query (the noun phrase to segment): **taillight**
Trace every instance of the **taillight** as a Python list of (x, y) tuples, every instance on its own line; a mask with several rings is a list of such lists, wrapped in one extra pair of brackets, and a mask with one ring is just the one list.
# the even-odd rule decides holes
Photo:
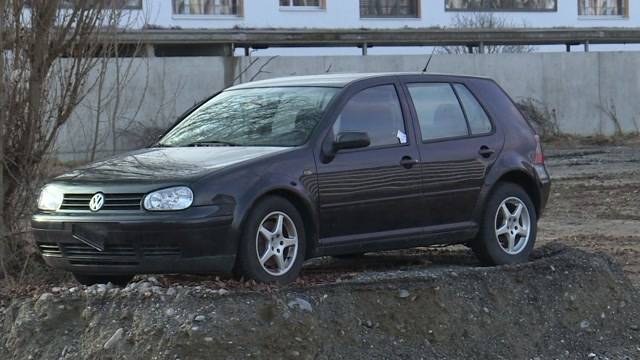
[(533, 161), (534, 165), (544, 165), (544, 156), (539, 135), (535, 135), (534, 138), (535, 138), (536, 148), (533, 158)]

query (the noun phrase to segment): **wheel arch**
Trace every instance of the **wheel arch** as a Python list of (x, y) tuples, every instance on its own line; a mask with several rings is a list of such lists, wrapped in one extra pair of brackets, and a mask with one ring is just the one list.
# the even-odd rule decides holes
[(529, 196), (534, 205), (536, 213), (536, 218), (540, 217), (542, 202), (542, 195), (534, 177), (521, 169), (515, 169), (506, 172), (496, 179), (489, 193), (489, 195), (495, 190), (500, 183), (508, 182), (520, 186)]

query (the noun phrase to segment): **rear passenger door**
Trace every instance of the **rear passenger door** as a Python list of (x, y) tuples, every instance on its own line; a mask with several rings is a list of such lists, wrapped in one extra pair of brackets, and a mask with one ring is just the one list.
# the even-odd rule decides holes
[(480, 191), (484, 183), (484, 178), (502, 147), (504, 140), (501, 132), (496, 131), (494, 124), (483, 107), (471, 91), (464, 83), (445, 82), (415, 82), (407, 81), (405, 89), (410, 100), (411, 111), (417, 125), (416, 132), (421, 161), (422, 187), (426, 202), (426, 214), (423, 225), (433, 230), (442, 228), (461, 229), (474, 226), (473, 215), (476, 208)]

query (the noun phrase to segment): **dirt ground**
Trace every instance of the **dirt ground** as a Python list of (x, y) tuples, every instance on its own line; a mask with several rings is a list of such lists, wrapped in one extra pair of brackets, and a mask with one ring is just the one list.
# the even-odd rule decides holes
[(590, 146), (570, 144), (548, 146), (545, 150), (548, 168), (553, 180), (552, 190), (547, 209), (539, 224), (538, 246), (553, 241), (591, 251), (601, 251), (610, 255), (622, 265), (626, 274), (636, 286), (640, 286), (640, 142), (633, 142), (620, 146)]

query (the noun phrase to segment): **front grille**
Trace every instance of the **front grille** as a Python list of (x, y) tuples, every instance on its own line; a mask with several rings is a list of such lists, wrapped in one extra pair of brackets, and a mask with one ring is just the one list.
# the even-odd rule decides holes
[[(141, 204), (144, 194), (104, 194), (105, 198), (104, 204), (101, 210), (141, 210)], [(89, 205), (91, 198), (96, 194), (65, 194), (63, 200), (60, 210), (75, 211), (90, 211)]]
[(58, 257), (62, 255), (60, 248), (57, 243), (38, 243), (38, 246), (42, 254), (46, 256), (58, 256)]
[(62, 244), (44, 244), (39, 244), (40, 248), (44, 254), (50, 254), (43, 251), (43, 246), (55, 247), (58, 256), (64, 255), (72, 265), (111, 265), (115, 266), (120, 265), (138, 265), (143, 258), (166, 257), (181, 256), (181, 251), (179, 247), (175, 246), (170, 246), (142, 245), (137, 246), (129, 245), (107, 245), (103, 251), (99, 251), (84, 243)]
[(64, 244), (63, 247), (64, 254), (68, 257), (72, 258), (77, 257), (98, 256), (105, 257), (136, 257), (136, 251), (133, 247), (127, 246), (111, 246), (103, 251), (99, 251), (89, 246), (84, 244), (72, 245), (68, 245)]

